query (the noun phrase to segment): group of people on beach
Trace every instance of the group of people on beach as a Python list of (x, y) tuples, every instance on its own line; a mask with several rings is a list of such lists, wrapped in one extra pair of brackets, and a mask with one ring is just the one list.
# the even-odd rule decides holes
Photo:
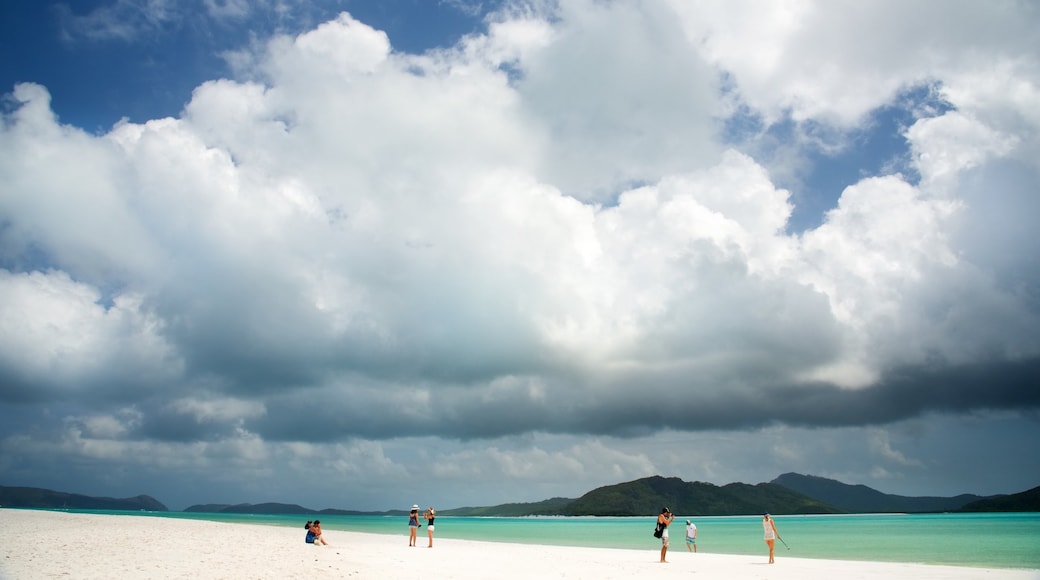
[[(320, 520), (308, 520), (304, 526), (306, 531), (305, 542), (309, 544), (320, 545), (328, 545), (327, 541), (324, 539), (320, 525)], [(409, 516), (409, 546), (414, 547), (417, 542), (417, 529), (423, 526), (419, 521), (419, 505), (413, 504)], [(426, 520), (427, 533), (429, 541), (428, 545), (429, 549), (433, 547), (433, 538), (435, 527), (435, 523), (436, 511), (432, 505), (423, 512), (422, 518)]]
[[(663, 507), (658, 517), (654, 536), (660, 538), (662, 543), (660, 554), (660, 563), (667, 563), (666, 556), (669, 544), (668, 526), (674, 521), (675, 517), (668, 507)], [(782, 539), (770, 514), (766, 512), (763, 516), (762, 522), (765, 542), (768, 547), (770, 565), (775, 563), (774, 554), (774, 545), (777, 538)], [(686, 545), (689, 552), (697, 552), (696, 542), (697, 528), (688, 518), (686, 524)]]
[[(669, 546), (669, 538), (668, 527), (674, 521), (675, 516), (667, 507), (663, 507), (658, 517), (654, 535), (661, 539), (660, 562), (667, 563), (666, 556)], [(764, 513), (762, 522), (765, 543), (768, 547), (770, 565), (775, 563), (774, 554), (775, 542), (778, 538), (782, 540), (774, 522), (769, 513)], [(305, 541), (309, 544), (322, 545), (328, 545), (322, 534), (320, 519), (306, 522), (305, 528), (307, 532)], [(409, 529), (409, 547), (415, 547), (417, 543), (417, 531), (421, 527), (418, 503), (413, 505), (409, 513), (408, 525)], [(435, 527), (436, 510), (431, 505), (423, 512), (422, 517), (426, 522), (429, 548), (433, 548), (433, 538)], [(685, 540), (688, 551), (697, 552), (696, 540), (698, 527), (687, 518)]]
[[(417, 542), (417, 529), (423, 526), (419, 521), (419, 508), (418, 504), (413, 504), (409, 516), (409, 547), (415, 547)], [(428, 547), (433, 548), (433, 538), (435, 527), (434, 520), (435, 522), (436, 512), (433, 506), (429, 506), (423, 513), (422, 518), (426, 520), (427, 530), (429, 541)]]

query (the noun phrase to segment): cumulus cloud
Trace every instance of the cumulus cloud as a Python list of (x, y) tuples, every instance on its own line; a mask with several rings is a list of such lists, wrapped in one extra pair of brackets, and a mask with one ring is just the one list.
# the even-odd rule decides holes
[(67, 274), (55, 271), (14, 274), (2, 269), (0, 273), (0, 360), (4, 361), (2, 374), (6, 387), (0, 397), (9, 401), (30, 400), (44, 401), (53, 397), (78, 399), (83, 402), (134, 399), (151, 390), (160, 388), (180, 378), (181, 362), (172, 347), (162, 336), (162, 321), (142, 310), (142, 296), (130, 294), (118, 295), (108, 307), (101, 304), (101, 297), (95, 288), (71, 280)]
[[(506, 8), (488, 18), (488, 31), (426, 54), (395, 53), (388, 36), (345, 13), (300, 35), (279, 35), (239, 60), (241, 78), (212, 80), (197, 87), (181, 116), (118, 125), (98, 136), (58, 123), (45, 86), (18, 84), (0, 127), (0, 374), (5, 413), (32, 401), (62, 400), (73, 420), (58, 447), (105, 459), (155, 449), (148, 469), (193, 462), (202, 470), (224, 462), (267, 476), (266, 461), (300, 471), (317, 461), (344, 477), (374, 472), (393, 478), (408, 471), (400, 441), (446, 441), (426, 456), (438, 478), (454, 481), (488, 473), (523, 480), (595, 470), (608, 481), (666, 471), (672, 460), (644, 455), (632, 446), (662, 429), (691, 433), (752, 429), (870, 427), (940, 412), (1036, 408), (1035, 378), (1040, 358), (1037, 239), (1028, 221), (1037, 214), (1036, 45), (988, 32), (1000, 24), (1025, 32), (1036, 17), (1033, 7), (965, 5), (966, 13), (908, 7), (894, 28), (886, 4), (785, 3), (748, 19), (748, 4), (565, 1)], [(882, 173), (848, 184), (818, 228), (790, 234), (791, 192), (776, 185), (764, 163), (722, 141), (719, 130), (735, 97), (768, 124), (789, 119), (847, 131), (908, 87), (938, 82), (952, 109), (919, 119), (904, 132), (919, 178)], [(896, 469), (922, 467), (873, 430), (871, 452)], [(118, 401), (121, 413), (84, 413), (100, 401)], [(239, 2), (206, 2), (214, 10), (235, 14)], [(977, 80), (986, 73), (1009, 90), (997, 93)], [(22, 448), (24, 435), (11, 431), (4, 446)], [(730, 474), (707, 456), (705, 468)]]
[(676, 0), (669, 3), (679, 16), (688, 36), (696, 41), (704, 58), (732, 76), (740, 88), (740, 97), (767, 119), (775, 120), (789, 113), (796, 121), (814, 120), (846, 126), (862, 121), (863, 116), (912, 84), (933, 79), (954, 82), (968, 93), (988, 93), (987, 88), (970, 88), (960, 82), (964, 78), (983, 74), (987, 79), (1004, 66), (1035, 67), (1036, 34), (1032, 26), (1037, 16), (1035, 8), (1007, 0), (987, 5), (964, 2), (923, 1), (907, 5), (890, 1), (861, 5), (843, 2), (800, 2), (765, 6), (753, 1), (719, 4)]

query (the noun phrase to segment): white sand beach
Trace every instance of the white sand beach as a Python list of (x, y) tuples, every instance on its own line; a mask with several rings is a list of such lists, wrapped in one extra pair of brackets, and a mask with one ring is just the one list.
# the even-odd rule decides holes
[(428, 548), (423, 534), (418, 547), (408, 547), (407, 533), (395, 536), (325, 530), (329, 546), (317, 547), (303, 543), (304, 529), (139, 516), (97, 515), (47, 511), (0, 509), (0, 579), (11, 580), (46, 578), (99, 579), (122, 578), (285, 579), (289, 578), (434, 579), (541, 578), (598, 579), (643, 577), (778, 580), (884, 579), (889, 580), (1039, 580), (1039, 570), (1018, 570), (789, 558), (778, 552), (777, 564), (768, 565), (765, 557), (688, 553), (680, 542), (673, 545), (668, 564), (660, 564), (658, 549), (632, 550), (563, 547), (436, 539), (434, 548)]

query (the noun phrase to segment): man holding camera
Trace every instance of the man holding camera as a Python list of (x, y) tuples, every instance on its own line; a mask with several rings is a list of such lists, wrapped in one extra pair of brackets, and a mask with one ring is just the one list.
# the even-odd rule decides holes
[(674, 520), (674, 516), (667, 507), (663, 507), (658, 518), (658, 526), (663, 529), (661, 537), (662, 545), (660, 555), (660, 563), (666, 563), (666, 554), (669, 544), (668, 525)]

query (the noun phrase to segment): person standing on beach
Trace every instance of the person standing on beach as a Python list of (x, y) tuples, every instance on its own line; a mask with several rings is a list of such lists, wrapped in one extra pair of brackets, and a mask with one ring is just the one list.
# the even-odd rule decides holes
[(771, 564), (775, 563), (774, 558), (775, 539), (780, 536), (774, 522), (769, 513), (765, 513), (763, 517), (764, 540), (768, 547), (769, 553), (769, 563)]
[(409, 532), (410, 536), (409, 543), (409, 547), (415, 547), (417, 539), (417, 529), (419, 526), (419, 516), (418, 512), (419, 508), (417, 504), (414, 504), (409, 515)]
[(428, 548), (432, 548), (433, 546), (434, 522), (436, 514), (435, 509), (431, 505), (424, 513), (424, 518), (427, 522), (427, 532), (429, 540)]
[(689, 552), (697, 552), (696, 542), (697, 528), (690, 520), (686, 520), (686, 545)]
[(667, 563), (666, 558), (666, 553), (668, 549), (669, 543), (668, 525), (674, 520), (674, 516), (667, 507), (664, 507), (658, 517), (658, 525), (662, 530), (661, 540), (662, 544), (660, 555), (660, 563)]

